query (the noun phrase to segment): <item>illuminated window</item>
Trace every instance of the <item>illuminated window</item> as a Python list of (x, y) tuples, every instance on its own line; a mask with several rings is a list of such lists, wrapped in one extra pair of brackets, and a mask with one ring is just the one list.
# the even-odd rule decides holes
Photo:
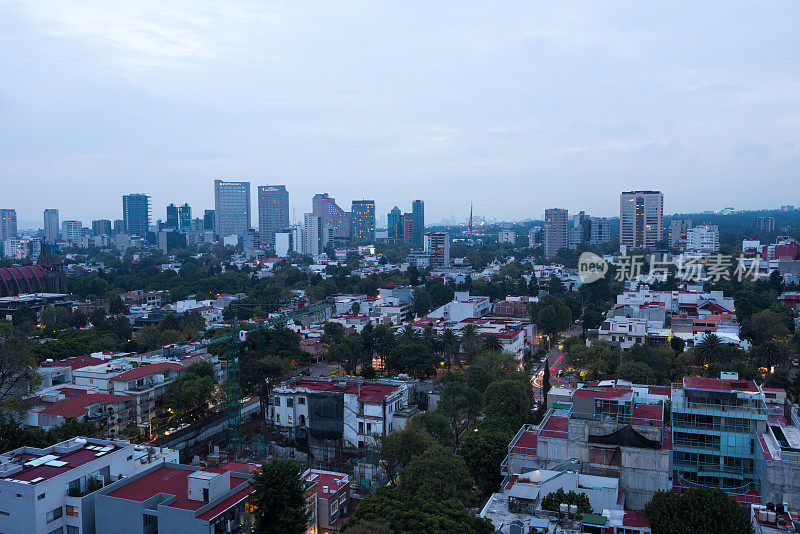
[(292, 414), (288, 414), (288, 423), (291, 424), (292, 424), (293, 420), (293, 418)]
[(66, 505), (66, 515), (76, 517), (79, 515), (77, 506)]
[(276, 422), (279, 423), (280, 423), (280, 414), (276, 414)]

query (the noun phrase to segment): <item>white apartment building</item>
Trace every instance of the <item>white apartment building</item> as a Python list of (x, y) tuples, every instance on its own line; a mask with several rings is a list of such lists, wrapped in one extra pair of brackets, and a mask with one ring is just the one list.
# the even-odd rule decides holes
[(498, 238), (498, 242), (501, 243), (515, 244), (516, 240), (516, 236), (514, 231), (509, 229), (504, 229), (499, 232)]
[(491, 302), (489, 297), (481, 296), (470, 296), (469, 292), (455, 292), (454, 296), (454, 300), (429, 313), (427, 317), (444, 319), (448, 321), (459, 322), (468, 318), (478, 318), (491, 312)]
[(409, 394), (406, 384), (392, 380), (367, 380), (351, 377), (334, 377), (327, 379), (294, 379), (277, 386), (273, 391), (273, 404), (270, 408), (270, 417), (276, 427), (287, 433), (307, 432), (312, 438), (319, 440), (341, 440), (344, 447), (360, 449), (375, 442), (375, 435), (384, 435), (405, 424), (405, 418), (396, 420), (396, 414), (407, 407)]
[(719, 230), (717, 226), (708, 224), (704, 224), (696, 227), (689, 228), (686, 233), (686, 250), (691, 252), (706, 253), (713, 253), (719, 251)]
[(161, 461), (178, 461), (174, 451), (161, 451), (151, 456), (143, 448), (124, 441), (87, 438), (74, 438), (46, 448), (22, 447), (0, 455), (0, 532), (7, 534), (94, 534), (94, 492), (123, 477), (133, 476), (142, 463), (141, 459)]

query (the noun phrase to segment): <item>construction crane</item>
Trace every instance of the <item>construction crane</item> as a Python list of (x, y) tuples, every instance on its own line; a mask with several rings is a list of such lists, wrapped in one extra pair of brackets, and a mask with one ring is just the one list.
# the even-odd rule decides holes
[(316, 315), (334, 306), (328, 303), (319, 303), (294, 311), (286, 313), (257, 325), (246, 324), (242, 325), (238, 321), (238, 307), (259, 307), (265, 304), (233, 302), (232, 307), (232, 317), (229, 334), (200, 345), (199, 350), (222, 344), (228, 344), (226, 352), (227, 374), (227, 387), (226, 391), (228, 430), (228, 453), (234, 458), (238, 457), (242, 442), (242, 434), (241, 417), (242, 403), (240, 372), (240, 359), (241, 345), (246, 339), (247, 333), (274, 327), (303, 316)]

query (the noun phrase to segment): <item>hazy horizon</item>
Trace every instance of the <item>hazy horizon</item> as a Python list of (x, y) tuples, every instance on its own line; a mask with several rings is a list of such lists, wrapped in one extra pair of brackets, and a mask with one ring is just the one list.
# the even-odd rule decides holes
[(738, 209), (768, 209), (794, 203), (800, 169), (800, 95), (798, 5), (792, 2), (635, 3), (449, 2), (392, 4), (360, 1), (299, 3), (143, 1), (121, 5), (92, 2), (0, 2), (3, 129), (0, 148), (1, 208), (15, 208), (21, 223), (41, 221), (44, 208), (58, 208), (63, 219), (121, 218), (121, 195), (144, 191), (153, 198), (153, 220), (165, 217), (165, 205), (190, 203), (194, 217), (213, 207), (213, 179), (250, 180), (253, 197), (253, 226), (257, 226), (257, 185), (286, 184), (297, 219), (310, 210), (312, 194), (327, 192), (346, 210), (353, 199), (374, 199), (379, 223), (394, 205), (408, 212), (413, 198), (425, 200), (427, 222), (467, 218), (471, 201), (477, 214), (496, 219), (539, 219), (546, 207), (560, 207), (599, 216), (617, 216), (620, 191), (655, 188), (665, 193), (665, 213), (698, 212), (732, 206)]

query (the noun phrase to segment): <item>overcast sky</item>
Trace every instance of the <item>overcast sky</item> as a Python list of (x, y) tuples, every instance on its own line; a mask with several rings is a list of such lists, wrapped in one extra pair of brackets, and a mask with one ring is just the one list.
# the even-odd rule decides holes
[(473, 201), (476, 213), (504, 219), (540, 218), (545, 207), (560, 207), (602, 216), (618, 215), (618, 192), (628, 189), (663, 189), (667, 213), (734, 207), (750, 210), (800, 202), (800, 9), (797, 1), (654, 2), (452, 1), (232, 1), (0, 1), (0, 208), (17, 208), (19, 220), (41, 223), (43, 208), (60, 208), (62, 219), (120, 218), (123, 193), (144, 192), (153, 196), (154, 218), (163, 217), (165, 204), (189, 202), (197, 214), (213, 206), (213, 178), (251, 180), (255, 214), (255, 186), (286, 183), (298, 220), (310, 207), (313, 193), (328, 192), (347, 210), (352, 199), (376, 199), (379, 224), (395, 203), (408, 212), (413, 198), (423, 198), (430, 223), (452, 215), (464, 220)]

